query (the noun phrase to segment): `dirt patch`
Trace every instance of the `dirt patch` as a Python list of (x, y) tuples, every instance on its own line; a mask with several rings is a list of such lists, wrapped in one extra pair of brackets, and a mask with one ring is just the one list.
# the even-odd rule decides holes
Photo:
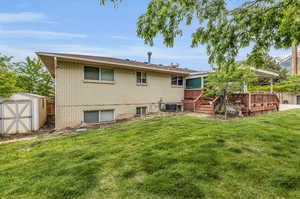
[(33, 136), (35, 137), (30, 137), (20, 138), (16, 138), (3, 141), (0, 141), (0, 146), (1, 144), (14, 143), (12, 142), (27, 141), (36, 140), (37, 138), (37, 136)]
[[(7, 135), (0, 137), (0, 145), (10, 143), (24, 141), (40, 140), (54, 138), (73, 135), (76, 134), (85, 132), (76, 132), (76, 131), (79, 127), (77, 128), (68, 128), (57, 131), (48, 131), (36, 132), (29, 134), (25, 134)], [(87, 130), (92, 130), (99, 129), (118, 124), (125, 123), (130, 123), (141, 120), (146, 120), (151, 119), (157, 117), (172, 116), (181, 115), (185, 115), (188, 113), (182, 112), (175, 113), (173, 112), (170, 113), (166, 112), (162, 112), (164, 113), (146, 115), (146, 116), (137, 117), (121, 120), (111, 123), (107, 123), (101, 124), (91, 125), (87, 127)]]
[(198, 113), (190, 112), (192, 113), (188, 113), (185, 115), (190, 116), (191, 116), (203, 118), (209, 118), (214, 116), (208, 114)]

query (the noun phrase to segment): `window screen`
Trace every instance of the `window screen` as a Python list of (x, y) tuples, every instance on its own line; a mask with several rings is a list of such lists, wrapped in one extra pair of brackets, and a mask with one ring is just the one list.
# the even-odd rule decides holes
[(87, 80), (99, 80), (99, 68), (95, 67), (90, 67), (86, 66), (85, 68), (84, 66), (84, 79)]
[(100, 117), (101, 117), (100, 121), (102, 122), (113, 121), (114, 119), (114, 110), (103, 110), (101, 111), (100, 112)]
[(110, 69), (106, 69), (102, 68), (101, 71), (101, 80), (106, 81), (114, 81), (114, 70)]
[(99, 111), (85, 111), (84, 114), (84, 122), (87, 123), (98, 123), (99, 121)]
[(136, 114), (139, 115), (146, 115), (147, 113), (147, 107), (137, 107), (136, 110)]

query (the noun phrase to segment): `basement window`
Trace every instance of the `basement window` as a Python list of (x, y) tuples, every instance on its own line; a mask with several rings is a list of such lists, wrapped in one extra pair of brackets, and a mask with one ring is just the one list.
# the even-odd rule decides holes
[(181, 112), (182, 110), (182, 105), (178, 104), (166, 104), (165, 110), (167, 111), (165, 112)]
[(183, 85), (183, 76), (172, 76), (171, 78), (171, 82), (172, 86), (177, 86), (182, 87)]
[(140, 116), (148, 114), (147, 113), (147, 107), (137, 107), (136, 110), (136, 115)]
[(114, 111), (115, 110), (102, 110), (98, 111), (84, 111), (84, 122), (87, 123), (96, 123), (107, 122), (114, 121), (115, 120)]

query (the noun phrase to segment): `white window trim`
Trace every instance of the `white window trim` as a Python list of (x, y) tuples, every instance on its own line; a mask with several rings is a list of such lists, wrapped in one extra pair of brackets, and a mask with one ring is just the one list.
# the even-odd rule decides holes
[[(136, 85), (141, 86), (147, 86), (148, 84), (148, 79), (149, 81), (148, 74), (148, 73), (144, 71), (136, 71), (135, 82), (136, 80)], [(146, 74), (146, 83), (141, 83), (143, 82), (139, 83), (137, 81), (137, 74), (140, 73), (141, 73), (141, 76), (143, 72), (144, 73)]]
[[(88, 65), (84, 65), (83, 70), (83, 82), (85, 83), (89, 83), (104, 84), (115, 84), (115, 70), (113, 68), (105, 67), (92, 66)], [(99, 68), (99, 80), (91, 80), (85, 79), (85, 67), (90, 67)], [(111, 81), (101, 80), (101, 73), (102, 69), (108, 69), (113, 70), (113, 81)]]
[[(90, 124), (99, 124), (108, 123), (115, 122), (116, 120), (116, 113), (115, 109), (102, 109), (100, 110), (84, 110), (83, 113), (83, 120), (85, 123), (84, 118), (84, 112), (93, 111), (98, 111), (99, 121), (97, 123), (87, 123)], [(100, 121), (101, 119), (101, 111), (113, 111), (113, 120), (109, 121), (100, 122), (102, 121)]]
[[(171, 78), (171, 86), (174, 88), (184, 88), (185, 86), (185, 78), (184, 77), (179, 75), (180, 76), (176, 75), (172, 75)], [(173, 85), (172, 83), (172, 79), (173, 77), (177, 77), (177, 80), (176, 85)], [(182, 82), (183, 80), (182, 85), (178, 85), (178, 77), (182, 77)]]

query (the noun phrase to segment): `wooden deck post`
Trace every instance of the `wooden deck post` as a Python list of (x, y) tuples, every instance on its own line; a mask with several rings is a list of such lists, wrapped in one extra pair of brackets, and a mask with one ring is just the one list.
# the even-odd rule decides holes
[(248, 86), (246, 82), (243, 82), (243, 87), (244, 93), (247, 93), (248, 91)]
[(248, 107), (249, 115), (250, 113), (252, 108), (251, 105), (251, 93), (247, 94), (249, 95), (248, 104), (249, 102)]
[(298, 44), (295, 42), (294, 41), (293, 48), (293, 63), (294, 75), (298, 75)]
[(271, 78), (270, 83), (270, 92), (272, 95), (273, 91), (273, 78)]

